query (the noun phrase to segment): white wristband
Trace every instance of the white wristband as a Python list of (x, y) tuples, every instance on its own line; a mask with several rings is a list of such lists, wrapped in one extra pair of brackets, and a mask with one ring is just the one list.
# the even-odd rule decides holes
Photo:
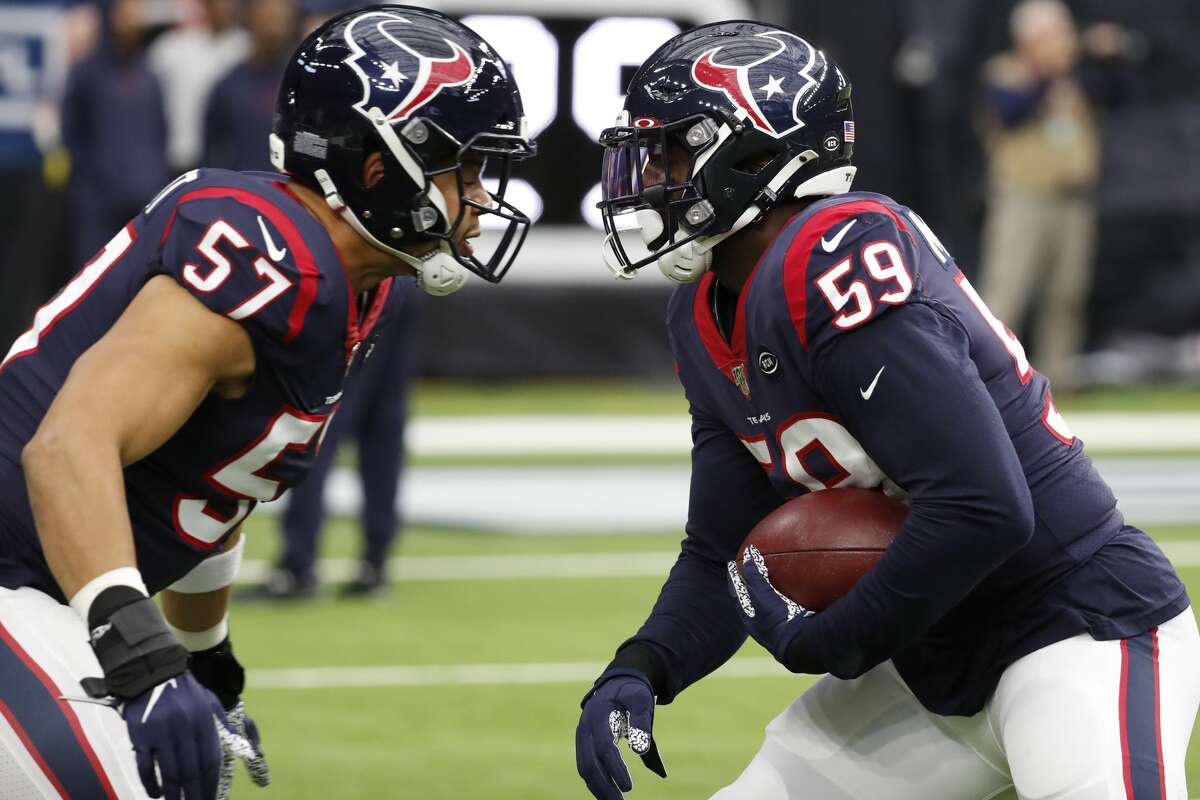
[(218, 590), (232, 584), (239, 572), (245, 540), (244, 535), (228, 550), (208, 557), (198, 564), (184, 576), (168, 587), (172, 591), (183, 594), (199, 594)]
[(175, 627), (168, 622), (168, 627), (177, 640), (190, 652), (195, 652), (212, 648), (224, 641), (228, 637), (229, 631), (227, 615), (215, 626), (207, 630), (198, 632), (186, 631)]
[(111, 570), (95, 577), (78, 590), (70, 599), (69, 604), (83, 620), (87, 624), (90, 607), (97, 596), (105, 590), (117, 586), (126, 586), (134, 589), (145, 595), (149, 594), (140, 573), (135, 567), (126, 566)]

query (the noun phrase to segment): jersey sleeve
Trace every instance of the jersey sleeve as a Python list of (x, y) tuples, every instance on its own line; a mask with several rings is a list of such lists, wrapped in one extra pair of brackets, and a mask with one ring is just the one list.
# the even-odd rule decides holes
[(771, 488), (764, 472), (733, 433), (718, 422), (693, 410), (692, 473), (686, 534), (679, 555), (648, 618), (635, 635), (621, 645), (612, 665), (635, 666), (647, 673), (660, 704), (667, 704), (683, 689), (720, 667), (737, 651), (747, 636), (738, 608), (729, 593), (726, 563), (734, 558), (738, 548), (753, 526), (782, 502)]
[(918, 272), (915, 266), (921, 253), (912, 236), (912, 223), (884, 204), (873, 200), (859, 200), (829, 207), (818, 212), (799, 229), (787, 250), (784, 263), (784, 286), (789, 312), (803, 346), (811, 352), (820, 351), (846, 333), (857, 329), (909, 300), (915, 290)]
[[(752, 527), (781, 502), (760, 465), (731, 431), (704, 408), (701, 387), (689, 384), (691, 366), (669, 321), (672, 347), (692, 418), (692, 466), (686, 534), (679, 555), (649, 615), (637, 633), (619, 647), (611, 665), (636, 668), (648, 676), (660, 704), (670, 703), (680, 691), (718, 668), (734, 654), (748, 635), (728, 590), (726, 566)], [(690, 307), (691, 290), (677, 292), (670, 303), (670, 319)]]
[(926, 303), (910, 303), (883, 316), (879, 322), (842, 336), (814, 365), (820, 388), (834, 412), (883, 472), (910, 495), (911, 508), (902, 528), (877, 565), (845, 595), (800, 628), (788, 651), (788, 666), (795, 671), (855, 677), (916, 641), (992, 572), (1028, 542), (1034, 526), (1032, 497), (1020, 461), (1003, 421), (971, 359), (967, 334), (957, 323)]
[(269, 343), (273, 348), (289, 344), (297, 335), (306, 310), (306, 299), (311, 302), (314, 268), (304, 269), (303, 260), (308, 251), (296, 230), (274, 206), (264, 203), (261, 211), (226, 196), (185, 200), (176, 205), (165, 230), (161, 254), (163, 271), (173, 277), (183, 288), (212, 311), (244, 324), (257, 344)]

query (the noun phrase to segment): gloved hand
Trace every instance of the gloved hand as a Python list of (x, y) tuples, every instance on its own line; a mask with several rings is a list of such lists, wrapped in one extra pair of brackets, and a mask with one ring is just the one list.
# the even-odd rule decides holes
[(105, 677), (83, 679), (82, 684), (91, 697), (111, 697), (127, 725), (136, 756), (140, 778), (149, 796), (180, 800), (185, 792), (188, 800), (208, 800), (215, 795), (220, 759), (217, 725), (225, 717), (216, 697), (186, 672), (188, 653), (173, 637), (155, 604), (141, 590), (124, 584), (105, 588), (91, 603), (87, 613), (92, 647)]
[(216, 800), (230, 800), (237, 760), (243, 761), (252, 782), (257, 786), (264, 787), (270, 784), (270, 772), (262, 750), (257, 727), (253, 720), (246, 715), (244, 703), (240, 701), (226, 714), (227, 726), (217, 729), (221, 741), (222, 759), (219, 782)]
[(207, 800), (216, 796), (221, 758), (218, 730), (225, 716), (216, 697), (198, 684), (188, 672), (170, 678), (122, 704), (119, 709), (128, 727), (140, 778), (150, 798), (164, 797), (168, 800)]
[(244, 763), (253, 783), (263, 787), (270, 783), (269, 768), (262, 750), (260, 737), (256, 723), (247, 715), (244, 703), (240, 698), (245, 682), (244, 670), (234, 654), (228, 637), (213, 648), (191, 652), (188, 667), (199, 683), (214, 693), (224, 709), (226, 721), (225, 731), (219, 731), (222, 754), (219, 783), (216, 795), (217, 800), (228, 800), (232, 789), (236, 764), (240, 760)]
[(781, 663), (787, 666), (786, 653), (790, 643), (807, 617), (814, 613), (781, 594), (770, 582), (766, 563), (760, 551), (751, 544), (746, 548), (741, 571), (734, 560), (727, 563), (731, 591), (738, 602), (743, 612), (742, 620), (751, 636)]
[(576, 736), (577, 769), (593, 796), (599, 800), (621, 800), (622, 793), (632, 790), (632, 778), (617, 748), (620, 738), (628, 738), (630, 750), (639, 755), (647, 768), (665, 779), (666, 772), (652, 735), (655, 699), (651, 685), (641, 672), (627, 668), (611, 668), (603, 673), (584, 699)]

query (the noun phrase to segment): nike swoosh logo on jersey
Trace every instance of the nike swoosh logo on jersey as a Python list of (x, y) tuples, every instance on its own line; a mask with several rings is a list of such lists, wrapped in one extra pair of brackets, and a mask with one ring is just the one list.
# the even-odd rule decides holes
[(865, 390), (860, 387), (860, 394), (864, 400), (869, 400), (873, 394), (882, 372), (886, 369), (886, 364), (877, 372), (873, 380)]
[(287, 253), (287, 249), (277, 247), (270, 234), (261, 215), (257, 219), (266, 244), (269, 256), (273, 261), (278, 262), (282, 261), (285, 257)]
[(821, 238), (821, 245), (826, 253), (832, 253), (836, 249), (847, 232), (858, 220), (852, 219), (837, 233), (831, 239)]
[(162, 693), (169, 684), (171, 688), (177, 688), (177, 682), (175, 678), (172, 678), (154, 687), (150, 698), (141, 720), (142, 724), (147, 721), (153, 709), (161, 697)]

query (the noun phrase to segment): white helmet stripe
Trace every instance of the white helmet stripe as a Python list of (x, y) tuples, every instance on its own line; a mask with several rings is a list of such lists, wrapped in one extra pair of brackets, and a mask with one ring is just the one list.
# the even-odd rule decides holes
[(444, 197), (439, 188), (430, 181), (427, 186), (424, 172), (400, 140), (391, 124), (381, 110), (377, 107), (372, 107), (367, 113), (378, 134), (394, 157), (417, 186), (426, 186), (426, 191), (431, 200), (441, 213), (448, 227), (450, 221)]

